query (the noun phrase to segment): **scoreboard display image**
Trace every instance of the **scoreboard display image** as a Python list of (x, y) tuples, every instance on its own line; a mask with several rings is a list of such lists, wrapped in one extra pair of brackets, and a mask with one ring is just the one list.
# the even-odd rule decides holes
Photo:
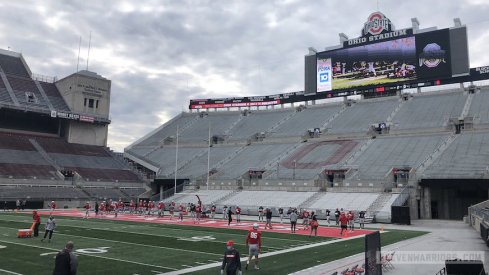
[(317, 53), (317, 93), (365, 88), (408, 83), (420, 80), (451, 76), (450, 64), (449, 29), (443, 29), (390, 40)]

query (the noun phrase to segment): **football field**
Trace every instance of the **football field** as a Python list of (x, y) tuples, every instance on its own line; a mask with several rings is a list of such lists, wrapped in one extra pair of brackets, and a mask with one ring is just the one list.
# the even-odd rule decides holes
[[(70, 217), (56, 216), (57, 225), (52, 242), (40, 242), (44, 232), (44, 223), (40, 228), (40, 237), (34, 238), (20, 239), (16, 237), (18, 229), (29, 228), (32, 223), (32, 217), (28, 214), (0, 213), (0, 274), (50, 274), (54, 266), (54, 256), (70, 240), (74, 242), (79, 263), (78, 274), (188, 274), (218, 274), (226, 240), (233, 240), (242, 257), (248, 256), (245, 244), (246, 231), (242, 229), (232, 229), (173, 224), (165, 224), (125, 221), (110, 219), (82, 219), (78, 217)], [(310, 237), (303, 235), (262, 231), (263, 245), (259, 270), (252, 269), (242, 272), (246, 274), (286, 274), (362, 252), (364, 248), (364, 238), (361, 236), (339, 239), (328, 237)], [(423, 232), (407, 231), (391, 231), (382, 233), (382, 246), (424, 234)], [(48, 216), (42, 215), (43, 224)]]

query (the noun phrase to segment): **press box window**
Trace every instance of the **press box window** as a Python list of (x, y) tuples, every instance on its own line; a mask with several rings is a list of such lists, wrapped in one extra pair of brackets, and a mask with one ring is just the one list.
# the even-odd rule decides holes
[(96, 100), (96, 107), (94, 107), (98, 109), (99, 105), (99, 100)]
[(87, 98), (84, 98), (84, 105), (86, 108), (87, 104)]
[(94, 108), (94, 99), (89, 99), (88, 102), (88, 107), (90, 108)]

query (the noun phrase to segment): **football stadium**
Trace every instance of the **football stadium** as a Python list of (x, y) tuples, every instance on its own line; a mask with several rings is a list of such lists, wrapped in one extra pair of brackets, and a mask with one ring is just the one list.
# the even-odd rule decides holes
[(471, 67), (469, 29), (458, 17), (451, 25), (425, 27), (414, 17), (408, 28), (394, 28), (394, 22), (382, 12), (367, 12), (352, 22), (362, 33), (339, 34), (339, 43), (319, 50), (312, 47), (304, 50), (303, 67), (293, 72), (304, 76), (303, 90), (243, 96), (235, 94), (219, 98), (201, 98), (200, 94), (185, 100), (186, 109), (160, 125), (150, 125), (151, 131), (136, 138), (119, 153), (108, 146), (113, 92), (120, 84), (87, 68), (58, 78), (31, 72), (29, 55), (9, 48), (0, 51), (0, 274), (342, 274), (346, 275), (369, 274), (487, 274), (486, 252), (489, 241), (489, 66)]

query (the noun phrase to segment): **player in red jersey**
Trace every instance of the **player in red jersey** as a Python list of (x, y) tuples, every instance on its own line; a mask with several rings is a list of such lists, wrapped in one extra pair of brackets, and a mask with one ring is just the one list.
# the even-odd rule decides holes
[[(197, 204), (195, 208), (196, 216), (196, 222), (199, 223), (200, 223), (201, 216), (202, 212), (202, 207), (199, 203), (198, 206)], [(195, 224), (195, 221), (194, 222)]]
[(121, 200), (123, 199), (120, 199), (118, 205), (119, 209), (121, 213), (124, 213), (125, 207), (125, 205), (123, 201)]
[(236, 206), (236, 211), (235, 209), (236, 217), (236, 222), (239, 223), (240, 221), (241, 208), (238, 206)]
[(246, 271), (250, 262), (254, 255), (255, 259), (254, 265), (255, 269), (259, 269), (259, 254), (261, 251), (262, 243), (261, 236), (261, 232), (257, 231), (259, 226), (256, 222), (254, 225), (253, 223), (253, 227), (250, 231), (249, 229), (246, 239), (246, 244), (249, 249), (249, 256), (245, 267)]
[(129, 208), (130, 214), (133, 214), (135, 209), (135, 205), (133, 200), (131, 198), (131, 200), (129, 204)]
[(104, 215), (106, 206), (106, 202), (104, 200), (100, 205), (100, 214), (103, 215)]
[(341, 235), (343, 235), (343, 232), (348, 230), (347, 226), (348, 222), (348, 218), (343, 211), (340, 215), (339, 220), (341, 229), (340, 234)]
[(165, 204), (164, 205), (163, 201), (159, 201), (158, 204), (158, 217), (162, 217), (164, 216), (164, 212)]
[(180, 204), (178, 208), (179, 212), (179, 219), (182, 223), (183, 221), (183, 219), (185, 208), (183, 204)]
[(85, 205), (84, 204), (85, 214), (84, 218), (87, 219), (88, 219), (89, 215), (90, 207), (90, 203), (87, 201)]
[(52, 215), (53, 211), (57, 210), (56, 209), (56, 205), (55, 201), (52, 201), (50, 204), (50, 215)]

